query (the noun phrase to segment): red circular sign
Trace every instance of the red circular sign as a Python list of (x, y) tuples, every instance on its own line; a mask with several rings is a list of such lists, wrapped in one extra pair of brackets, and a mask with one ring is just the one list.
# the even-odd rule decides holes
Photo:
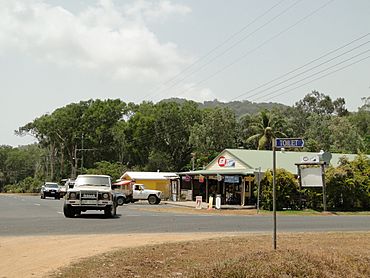
[(224, 156), (220, 156), (218, 160), (218, 164), (220, 167), (224, 167), (226, 164), (227, 160)]

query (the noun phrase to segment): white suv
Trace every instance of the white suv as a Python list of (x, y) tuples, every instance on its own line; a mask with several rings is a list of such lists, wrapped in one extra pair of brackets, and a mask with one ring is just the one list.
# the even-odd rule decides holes
[(68, 189), (65, 197), (64, 208), (64, 215), (69, 218), (79, 214), (88, 210), (104, 210), (105, 217), (114, 217), (116, 214), (116, 208), (117, 206), (111, 185), (111, 181), (110, 176), (102, 175), (79, 175), (75, 181), (73, 188)]

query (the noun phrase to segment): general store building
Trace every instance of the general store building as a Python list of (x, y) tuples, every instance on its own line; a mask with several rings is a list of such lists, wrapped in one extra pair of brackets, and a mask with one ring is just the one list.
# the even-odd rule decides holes
[[(222, 204), (243, 205), (254, 205), (256, 201), (253, 194), (256, 179), (260, 173), (262, 174), (267, 170), (273, 168), (272, 161), (273, 156), (272, 151), (262, 150), (225, 149), (211, 162), (202, 170), (177, 173), (180, 177), (180, 195), (177, 199), (195, 200), (195, 196), (202, 196), (203, 201), (207, 201), (212, 196), (220, 195)], [(297, 168), (296, 164), (304, 160), (319, 160), (319, 154), (310, 152), (276, 151), (277, 163), (277, 168), (283, 168), (297, 176)], [(338, 165), (340, 157), (345, 156), (352, 161), (356, 155), (350, 154), (331, 154), (330, 164), (334, 166)]]

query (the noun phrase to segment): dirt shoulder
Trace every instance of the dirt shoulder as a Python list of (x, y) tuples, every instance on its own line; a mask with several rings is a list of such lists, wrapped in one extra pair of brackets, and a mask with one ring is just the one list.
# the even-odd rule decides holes
[(126, 234), (102, 235), (40, 236), (18, 237), (0, 237), (0, 278), (25, 277), (41, 277), (45, 276), (61, 267), (66, 266), (80, 259), (85, 258), (120, 248), (146, 246), (144, 245), (186, 241), (191, 240), (200, 240), (228, 236), (224, 233), (180, 233), (176, 234)]
[(332, 278), (355, 277), (370, 277), (370, 232), (350, 232), (306, 233), (280, 233), (278, 237), (277, 251), (273, 249), (271, 234), (251, 234), (208, 239), (197, 241), (177, 242), (155, 245), (144, 246), (137, 248), (126, 248), (87, 258), (61, 269), (50, 276), (54, 278), (90, 278), (115, 277), (136, 278), (140, 277), (195, 278), (211, 278), (248, 277), (252, 278), (283, 277), (328, 277)]

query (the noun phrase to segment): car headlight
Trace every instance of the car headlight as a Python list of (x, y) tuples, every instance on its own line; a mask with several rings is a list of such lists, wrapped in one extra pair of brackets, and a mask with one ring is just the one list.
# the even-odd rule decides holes
[(75, 192), (71, 192), (69, 195), (69, 198), (72, 199), (76, 199), (76, 193)]
[(109, 194), (107, 193), (105, 193), (102, 195), (103, 199), (109, 199)]

